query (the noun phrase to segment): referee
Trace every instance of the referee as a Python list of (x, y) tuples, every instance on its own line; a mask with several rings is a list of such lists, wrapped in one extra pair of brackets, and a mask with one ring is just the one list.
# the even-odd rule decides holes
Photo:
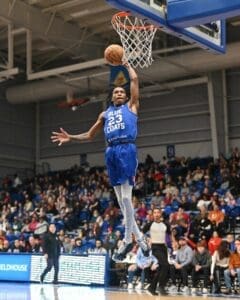
[(166, 234), (170, 233), (170, 228), (168, 224), (164, 222), (161, 209), (157, 208), (154, 208), (153, 213), (153, 221), (149, 223), (144, 226), (143, 231), (145, 233), (149, 232), (152, 244), (152, 253), (158, 260), (159, 266), (147, 291), (152, 295), (159, 295), (156, 291), (157, 284), (159, 283), (159, 291), (161, 295), (166, 295), (165, 287), (168, 280), (169, 267), (168, 260), (168, 253), (166, 243)]
[(60, 246), (60, 242), (57, 235), (56, 234), (56, 228), (55, 224), (50, 224), (48, 228), (48, 231), (43, 237), (42, 243), (43, 251), (45, 257), (47, 262), (47, 266), (43, 272), (40, 277), (40, 281), (42, 284), (47, 273), (51, 271), (52, 267), (54, 267), (54, 277), (53, 284), (57, 284), (58, 282), (59, 262), (60, 251), (61, 247)]

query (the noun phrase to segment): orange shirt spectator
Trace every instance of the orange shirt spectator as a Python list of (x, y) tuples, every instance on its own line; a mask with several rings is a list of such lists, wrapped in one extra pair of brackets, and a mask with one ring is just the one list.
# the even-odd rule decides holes
[(219, 206), (215, 203), (213, 205), (213, 210), (208, 212), (208, 218), (212, 223), (216, 223), (216, 225), (218, 225), (224, 221), (225, 216), (223, 212), (219, 210)]
[(237, 251), (236, 251), (230, 255), (229, 265), (229, 269), (232, 270), (232, 269), (236, 269), (240, 268), (240, 253)]

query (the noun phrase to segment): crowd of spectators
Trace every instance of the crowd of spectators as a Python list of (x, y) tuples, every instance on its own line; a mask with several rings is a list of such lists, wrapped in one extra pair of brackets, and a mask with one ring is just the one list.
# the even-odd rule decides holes
[[(124, 222), (115, 196), (104, 167), (75, 166), (68, 170), (58, 171), (23, 179), (16, 174), (13, 178), (7, 176), (1, 180), (0, 199), (0, 252), (41, 252), (41, 236), (47, 229), (48, 223), (55, 223), (62, 246), (61, 252), (71, 254), (102, 253), (112, 253), (116, 249), (124, 231)], [(240, 153), (238, 148), (234, 148), (228, 157), (222, 156), (215, 161), (210, 157), (190, 159), (192, 158), (176, 157), (168, 161), (164, 156), (158, 163), (154, 161), (151, 156), (147, 155), (145, 162), (139, 164), (134, 191), (133, 202), (137, 222), (141, 229), (148, 222), (152, 221), (152, 214), (154, 207), (160, 207), (171, 228), (171, 234), (167, 243), (170, 249), (174, 241), (178, 241), (180, 237), (185, 236), (193, 248), (200, 241), (205, 241), (211, 256), (228, 232), (235, 233), (235, 229), (240, 218)]]

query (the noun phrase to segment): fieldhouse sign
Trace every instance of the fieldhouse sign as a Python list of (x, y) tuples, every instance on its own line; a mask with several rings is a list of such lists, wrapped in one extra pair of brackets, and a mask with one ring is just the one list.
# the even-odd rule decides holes
[(29, 281), (30, 275), (30, 255), (12, 254), (7, 254), (5, 255), (0, 255), (0, 280), (23, 281)]

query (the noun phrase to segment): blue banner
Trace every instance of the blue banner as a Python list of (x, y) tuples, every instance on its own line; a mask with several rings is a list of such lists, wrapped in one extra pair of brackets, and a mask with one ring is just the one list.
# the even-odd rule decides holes
[(30, 255), (21, 255), (15, 254), (7, 255), (1, 254), (0, 257), (0, 280), (24, 281), (29, 281), (30, 275)]

